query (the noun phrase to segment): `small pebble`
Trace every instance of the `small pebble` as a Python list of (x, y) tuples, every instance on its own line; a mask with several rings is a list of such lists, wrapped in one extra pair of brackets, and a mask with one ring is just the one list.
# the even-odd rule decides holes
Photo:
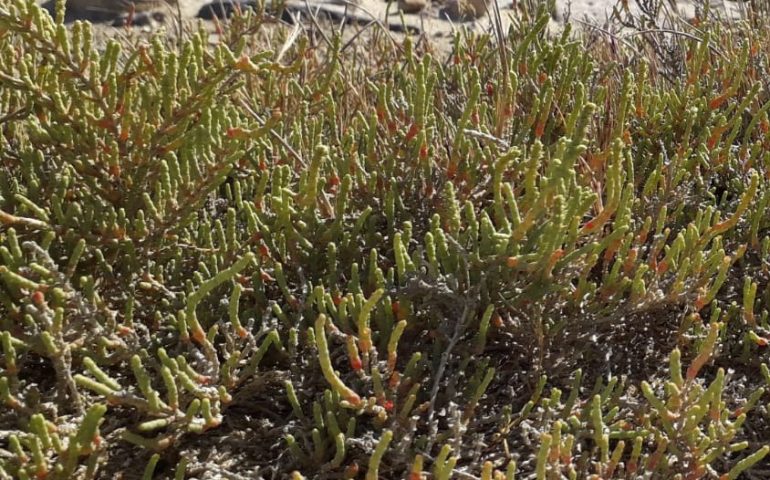
[(480, 18), (486, 14), (488, 4), (487, 0), (449, 0), (446, 5), (444, 12), (451, 20), (462, 21), (468, 21)]
[(423, 10), (427, 5), (427, 0), (398, 0), (398, 8), (405, 13), (417, 13)]

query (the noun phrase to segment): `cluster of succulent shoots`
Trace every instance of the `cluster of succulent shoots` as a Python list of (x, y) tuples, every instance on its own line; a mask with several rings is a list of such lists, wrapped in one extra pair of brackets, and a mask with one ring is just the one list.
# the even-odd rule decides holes
[[(449, 62), (386, 35), (344, 45), (337, 34), (324, 45), (274, 28), (258, 42), (253, 35), (270, 16), (262, 11), (235, 18), (213, 45), (207, 32), (187, 32), (173, 43), (163, 37), (98, 45), (89, 23), (64, 24), (64, 2), (58, 1), (54, 19), (32, 0), (6, 0), (0, 11), (0, 479), (113, 478), (128, 460), (145, 462), (144, 478), (256, 478), (265, 474), (294, 478), (538, 478), (735, 478), (766, 460), (769, 438), (745, 433), (747, 418), (767, 416), (768, 283), (770, 172), (767, 73), (769, 27), (701, 23), (702, 36), (679, 35), (683, 77), (664, 79), (654, 59), (571, 36), (546, 37), (547, 15), (513, 26), (505, 36), (456, 38)], [(654, 322), (659, 316), (676, 319), (649, 331), (671, 339), (654, 376), (615, 371), (604, 377), (578, 361), (590, 334), (623, 330), (632, 322)], [(250, 462), (250, 450), (219, 444), (211, 461), (194, 455), (218, 431), (257, 435), (279, 435)], [(748, 376), (734, 381), (718, 361)]]

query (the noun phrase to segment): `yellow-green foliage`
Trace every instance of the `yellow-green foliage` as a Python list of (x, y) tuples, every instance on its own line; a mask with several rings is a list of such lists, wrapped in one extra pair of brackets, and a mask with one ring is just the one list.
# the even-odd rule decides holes
[[(767, 27), (702, 22), (696, 35), (657, 34), (675, 60), (644, 51), (642, 37), (619, 44), (543, 35), (548, 17), (516, 25), (503, 38), (457, 38), (448, 61), (376, 33), (363, 49), (334, 36), (321, 46), (303, 36), (283, 44), (281, 31), (259, 43), (251, 35), (266, 25), (264, 11), (237, 18), (213, 46), (206, 32), (188, 32), (177, 45), (158, 37), (132, 46), (111, 40), (97, 50), (89, 23), (64, 26), (61, 1), (55, 21), (31, 0), (0, 1), (0, 431), (0, 478), (111, 478), (127, 465), (145, 464), (143, 478), (258, 477), (271, 470), (284, 478), (684, 478), (733, 478), (762, 462), (769, 449), (766, 402), (768, 317), (770, 162)], [(639, 333), (660, 347), (640, 358)], [(627, 365), (612, 364), (626, 348)]]

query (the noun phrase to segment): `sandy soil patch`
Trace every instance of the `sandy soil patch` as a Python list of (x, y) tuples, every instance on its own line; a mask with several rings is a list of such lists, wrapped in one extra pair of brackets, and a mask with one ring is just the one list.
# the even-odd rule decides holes
[[(543, 2), (538, 0), (493, 0), (485, 6), (482, 0), (285, 0), (284, 20), (298, 18), (306, 20), (311, 16), (366, 25), (373, 22), (379, 23), (397, 34), (401, 33), (424, 34), (441, 44), (443, 38), (449, 40), (458, 29), (478, 32), (491, 30), (494, 19), (494, 6), (499, 6), (501, 20), (504, 28), (528, 9)], [(69, 0), (67, 20), (88, 19), (100, 24), (108, 35), (110, 26), (123, 27), (128, 19), (137, 28), (147, 31), (155, 30), (161, 25), (181, 19), (186, 22), (201, 21), (210, 22), (212, 18), (225, 16), (236, 9), (253, 7), (254, 0), (179, 0), (135, 0), (134, 13), (129, 13), (132, 7), (129, 0)], [(610, 24), (613, 8), (619, 8), (620, 3), (613, 0), (556, 0), (549, 27), (552, 32), (559, 32), (568, 21), (578, 28), (586, 28), (586, 25), (605, 26)], [(746, 3), (741, 1), (711, 0), (671, 0), (664, 5), (665, 12), (674, 12), (685, 21), (693, 18), (708, 5), (713, 13), (735, 19), (745, 16)], [(458, 2), (484, 9), (476, 19), (472, 10), (463, 17), (458, 16)], [(632, 12), (639, 8), (634, 0), (627, 1)], [(52, 10), (52, 1), (45, 4)]]

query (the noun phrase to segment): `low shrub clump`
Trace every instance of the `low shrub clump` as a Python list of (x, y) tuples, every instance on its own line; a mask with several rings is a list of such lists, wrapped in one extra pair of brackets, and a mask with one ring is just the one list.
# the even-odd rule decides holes
[(447, 60), (431, 53), (430, 45), (377, 32), (345, 44), (340, 36), (267, 27), (272, 15), (263, 10), (234, 18), (214, 43), (203, 29), (177, 39), (109, 40), (98, 48), (90, 23), (63, 24), (63, 2), (53, 19), (32, 0), (0, 2), (0, 445), (0, 479), (131, 478), (518, 478), (761, 478), (770, 446), (767, 411), (770, 255), (770, 93), (767, 89), (770, 28), (759, 19), (728, 25), (705, 14), (690, 31), (659, 28), (632, 35), (545, 35), (548, 15), (531, 16), (492, 36), (457, 36)]

